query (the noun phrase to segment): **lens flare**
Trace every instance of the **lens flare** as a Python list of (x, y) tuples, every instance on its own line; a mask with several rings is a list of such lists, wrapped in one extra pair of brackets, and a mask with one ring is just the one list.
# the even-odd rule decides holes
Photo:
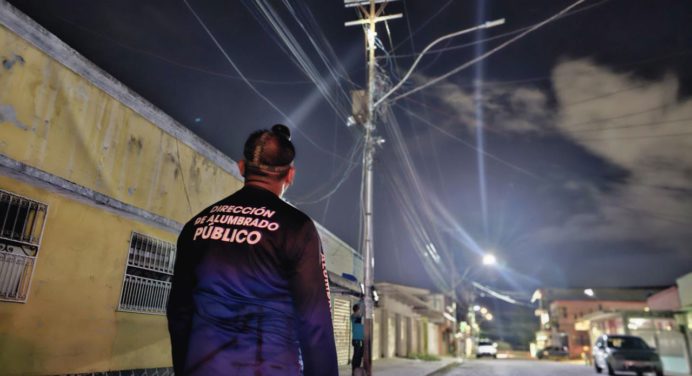
[[(484, 234), (487, 239), (488, 233), (488, 213), (487, 204), (486, 179), (484, 153), (484, 121), (483, 96), (484, 60), (480, 60), (474, 67), (474, 92), (476, 136), (477, 150), (477, 167), (478, 171), (480, 200)], [(479, 24), (484, 22), (485, 14), (485, 0), (477, 0), (476, 5), (476, 20)], [(484, 53), (484, 43), (477, 43), (474, 48), (476, 58)], [(476, 40), (479, 41), (485, 39), (485, 29), (479, 29), (476, 33)]]

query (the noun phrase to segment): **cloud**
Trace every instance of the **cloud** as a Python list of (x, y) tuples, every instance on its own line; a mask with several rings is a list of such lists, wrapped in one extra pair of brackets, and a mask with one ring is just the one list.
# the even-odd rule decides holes
[(648, 81), (627, 73), (618, 73), (587, 60), (575, 60), (560, 63), (553, 69), (552, 80), (557, 103), (555, 110), (555, 127), (557, 132), (592, 153), (627, 171), (629, 175), (626, 181), (608, 190), (597, 189), (585, 182), (579, 184), (572, 182), (570, 186), (593, 198), (599, 208), (597, 212), (575, 215), (562, 224), (541, 229), (535, 237), (550, 244), (588, 239), (607, 242), (630, 241), (649, 241), (689, 253), (690, 229), (692, 221), (692, 137), (684, 135), (692, 123), (692, 100), (678, 98), (678, 80), (671, 73), (658, 80)]
[[(589, 166), (581, 177), (549, 183), (568, 196), (593, 203), (587, 207), (577, 208), (575, 203), (565, 202), (563, 209), (568, 213), (559, 220), (531, 229), (521, 241), (522, 247), (546, 251), (564, 249), (581, 243), (585, 252), (607, 254), (609, 249), (639, 247), (631, 252), (675, 252), (677, 259), (688, 257), (692, 240), (692, 150), (692, 130), (692, 100), (678, 97), (679, 82), (675, 74), (667, 74), (655, 79), (643, 79), (632, 73), (622, 73), (585, 59), (562, 61), (554, 67), (550, 79), (551, 89), (527, 85), (506, 85), (490, 82), (483, 88), (481, 104), (485, 113), (487, 129), (508, 135), (507, 140), (523, 135), (531, 135), (535, 141), (548, 143), (556, 139), (572, 145), (593, 160), (626, 172), (619, 179), (609, 179), (600, 167)], [(439, 86), (434, 94), (456, 117), (443, 126), (458, 133), (460, 125), (474, 133), (476, 129), (475, 117), (476, 99), (473, 87), (447, 83)], [(556, 164), (566, 163), (569, 151), (565, 150), (565, 160), (555, 159)]]
[(441, 101), (453, 111), (457, 117), (452, 125), (457, 126), (461, 124), (474, 131), (477, 127), (476, 104), (480, 101), (480, 106), (484, 115), (484, 127), (493, 132), (526, 132), (541, 133), (545, 130), (545, 126), (550, 123), (553, 113), (547, 110), (548, 95), (543, 91), (533, 87), (517, 87), (498, 85), (491, 82), (485, 82), (481, 91), (476, 95), (473, 85), (463, 87), (452, 83), (440, 84), (435, 94)]

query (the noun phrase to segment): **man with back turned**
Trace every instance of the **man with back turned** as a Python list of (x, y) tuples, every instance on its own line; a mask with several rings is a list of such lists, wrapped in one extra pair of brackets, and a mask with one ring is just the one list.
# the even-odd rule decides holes
[(176, 264), (167, 312), (175, 375), (338, 375), (338, 369), (331, 317), (329, 287), (321, 244), (315, 225), (308, 216), (280, 199), (295, 177), (293, 162), (295, 151), (288, 127), (276, 125), (270, 130), (259, 130), (249, 136), (244, 147), (244, 159), (237, 164), (245, 179), (244, 188), (201, 211), (185, 225), (178, 239)]

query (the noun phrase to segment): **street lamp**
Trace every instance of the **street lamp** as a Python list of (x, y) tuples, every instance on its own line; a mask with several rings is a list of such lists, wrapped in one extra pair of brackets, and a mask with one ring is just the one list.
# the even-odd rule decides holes
[[(487, 266), (492, 266), (497, 264), (497, 259), (493, 254), (487, 253), (482, 256), (482, 265)], [(476, 265), (471, 265), (467, 266), (467, 267), (462, 274), (459, 281), (458, 280), (457, 285), (463, 282), (474, 267)]]
[(492, 254), (488, 254), (490, 253), (483, 255), (482, 261), (483, 265), (489, 266), (490, 265), (494, 265), (498, 262), (497, 261), (496, 257)]
[(488, 321), (492, 321), (493, 319), (493, 315), (491, 313), (487, 313), (485, 316), (485, 319)]
[(590, 297), (593, 297), (594, 296), (594, 292), (593, 289), (589, 288), (588, 288), (584, 290), (584, 294)]

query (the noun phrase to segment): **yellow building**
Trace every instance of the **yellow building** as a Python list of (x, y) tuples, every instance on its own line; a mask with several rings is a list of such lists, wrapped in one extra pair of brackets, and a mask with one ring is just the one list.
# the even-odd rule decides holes
[[(0, 54), (5, 62), (0, 69), (0, 375), (80, 374), (119, 370), (158, 369), (159, 374), (167, 374), (171, 365), (169, 340), (164, 313), (175, 254), (175, 240), (182, 223), (202, 208), (242, 187), (242, 181), (234, 162), (98, 68), (6, 2), (0, 1)], [(361, 277), (362, 259), (347, 245), (319, 225), (333, 287), (334, 319), (340, 363), (345, 364), (350, 354), (348, 315), (352, 298), (348, 294), (358, 286), (341, 276), (345, 273)]]

